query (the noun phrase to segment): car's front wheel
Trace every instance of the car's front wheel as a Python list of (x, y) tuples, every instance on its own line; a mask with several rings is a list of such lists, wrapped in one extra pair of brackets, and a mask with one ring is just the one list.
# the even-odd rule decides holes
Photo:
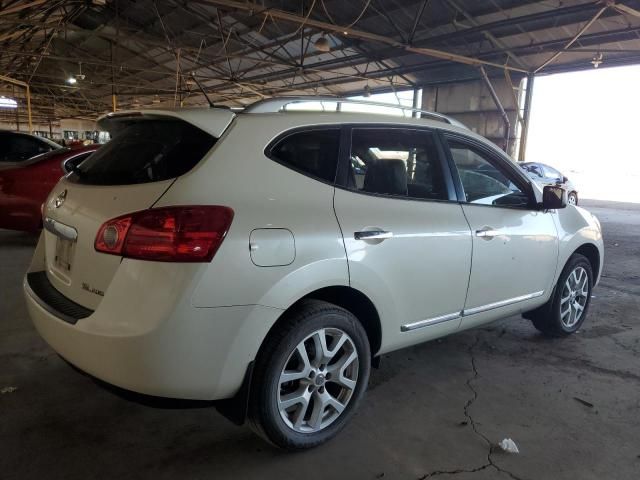
[(534, 327), (546, 335), (559, 337), (570, 335), (578, 330), (585, 320), (589, 307), (593, 282), (593, 275), (591, 265), (588, 259), (582, 255), (577, 253), (572, 255), (563, 270), (550, 300), (543, 306), (532, 312), (528, 312), (525, 317), (531, 319)]
[(578, 205), (578, 197), (576, 192), (570, 192), (567, 199), (567, 203), (571, 205)]
[(287, 315), (283, 322), (268, 336), (258, 356), (253, 374), (252, 392), (249, 407), (249, 415), (252, 426), (256, 432), (277, 446), (286, 449), (302, 449), (316, 446), (335, 436), (345, 425), (354, 412), (366, 389), (371, 365), (370, 349), (366, 333), (358, 320), (348, 311), (329, 303), (315, 300), (303, 302)]

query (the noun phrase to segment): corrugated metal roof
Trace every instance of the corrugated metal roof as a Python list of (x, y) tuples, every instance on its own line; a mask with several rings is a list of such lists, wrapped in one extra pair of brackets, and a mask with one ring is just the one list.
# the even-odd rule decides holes
[[(224, 0), (167, 1), (131, 0), (83, 2), (17, 0), (0, 12), (0, 72), (31, 84), (36, 113), (42, 116), (92, 116), (111, 109), (111, 93), (116, 93), (121, 107), (206, 104), (190, 76), (195, 74), (214, 101), (233, 106), (246, 104), (267, 96), (312, 93), (327, 95), (361, 94), (367, 84), (372, 92), (479, 78), (475, 62), (487, 62), (490, 75), (503, 75), (501, 65), (512, 69), (514, 78), (535, 70), (560, 50), (564, 52), (538, 73), (542, 74), (593, 68), (591, 61), (602, 56), (602, 67), (640, 63), (640, 18), (628, 8), (622, 11), (612, 2), (576, 0), (490, 0), (486, 1), (458, 0), (266, 0), (259, 2)], [(324, 35), (332, 48), (327, 52), (318, 51), (313, 43)], [(639, 0), (626, 0), (620, 4), (640, 12)], [(71, 87), (65, 80), (80, 73), (86, 76)], [(588, 28), (568, 49), (564, 48), (588, 23)]]

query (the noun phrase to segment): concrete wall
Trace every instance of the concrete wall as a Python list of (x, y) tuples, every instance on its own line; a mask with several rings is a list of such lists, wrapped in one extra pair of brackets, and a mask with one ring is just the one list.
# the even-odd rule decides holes
[[(483, 80), (479, 80), (423, 87), (422, 108), (426, 110), (442, 113), (450, 116), (462, 122), (472, 130), (486, 137), (504, 150), (505, 136), (505, 126), (502, 116), (495, 103), (488, 88)], [(510, 86), (504, 78), (492, 78), (491, 82), (508, 116), (510, 122), (509, 143), (508, 153), (515, 159), (518, 140), (516, 137), (517, 107), (514, 97), (510, 92)], [(519, 79), (513, 78), (513, 82), (516, 87), (520, 84)], [(519, 98), (519, 92), (515, 90), (516, 98)]]

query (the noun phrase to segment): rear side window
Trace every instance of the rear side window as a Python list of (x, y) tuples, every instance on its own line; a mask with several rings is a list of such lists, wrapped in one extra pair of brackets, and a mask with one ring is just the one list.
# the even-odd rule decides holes
[(161, 181), (177, 177), (184, 174), (194, 167), (212, 147), (216, 141), (214, 137), (192, 125), (179, 120), (167, 119), (143, 120), (132, 123), (117, 133), (112, 140), (79, 165), (72, 177), (77, 183), (97, 185), (119, 185), (147, 183)]
[(270, 149), (269, 157), (293, 169), (305, 174), (318, 178), (327, 182), (334, 183), (339, 151), (340, 129), (315, 129), (313, 130), (297, 132), (287, 136)]
[(347, 184), (351, 189), (369, 193), (421, 199), (444, 200), (448, 199), (439, 153), (433, 134), (427, 131), (392, 128), (388, 129), (354, 129), (352, 133), (352, 143), (350, 157), (350, 170)]

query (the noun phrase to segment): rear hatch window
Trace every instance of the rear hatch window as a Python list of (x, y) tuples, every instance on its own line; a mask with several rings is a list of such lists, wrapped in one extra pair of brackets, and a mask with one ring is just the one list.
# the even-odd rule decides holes
[(141, 119), (130, 123), (119, 130), (111, 141), (100, 149), (75, 169), (70, 178), (73, 182), (88, 185), (130, 185), (164, 181), (184, 174), (193, 168), (215, 144), (216, 138), (191, 124), (175, 119)]

